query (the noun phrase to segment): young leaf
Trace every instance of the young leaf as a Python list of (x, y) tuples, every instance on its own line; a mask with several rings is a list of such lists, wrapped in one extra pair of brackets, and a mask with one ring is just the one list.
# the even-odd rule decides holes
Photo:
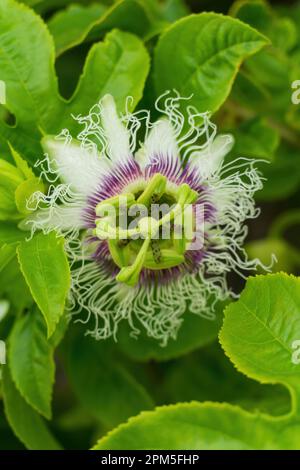
[(67, 50), (81, 43), (86, 40), (93, 40), (100, 39), (103, 34), (115, 28), (135, 34), (140, 37), (148, 39), (162, 30), (167, 23), (158, 15), (153, 14), (152, 10), (148, 4), (142, 0), (119, 0), (109, 8), (97, 4), (86, 6), (72, 5), (65, 10), (59, 12), (50, 19), (48, 25), (55, 42), (57, 55), (61, 54)]
[(103, 42), (94, 45), (88, 54), (83, 72), (74, 95), (67, 108), (66, 121), (66, 126), (74, 125), (74, 121), (69, 118), (70, 114), (76, 115), (88, 113), (90, 108), (96, 104), (106, 93), (112, 94), (119, 109), (123, 111), (127, 96), (133, 96), (132, 108), (134, 107), (141, 98), (144, 85), (149, 69), (149, 56), (141, 40), (129, 33), (114, 30), (108, 34)]
[(8, 421), (15, 434), (26, 447), (28, 450), (60, 450), (61, 446), (52, 435), (46, 426), (42, 418), (26, 403), (17, 390), (12, 380), (8, 367), (7, 366), (3, 368), (3, 392), (5, 412)]
[(189, 96), (193, 93), (192, 104), (201, 112), (209, 111), (213, 112), (219, 109), (228, 96), (239, 67), (245, 58), (260, 50), (268, 41), (262, 34), (240, 21), (214, 13), (204, 13), (197, 15), (192, 15), (175, 22), (161, 37), (155, 52), (154, 68), (156, 87), (158, 94), (170, 89), (175, 89), (183, 96)]
[(16, 116), (18, 125), (36, 125), (45, 130), (49, 130), (52, 120), (58, 116), (61, 104), (58, 93), (57, 82), (54, 69), (54, 50), (52, 39), (46, 26), (32, 10), (12, 0), (1, 0), (0, 5), (0, 47), (1, 51), (0, 60), (1, 78), (6, 84), (6, 105), (9, 111)]
[(14, 160), (15, 164), (18, 169), (22, 174), (25, 180), (26, 179), (30, 179), (34, 177), (35, 176), (32, 170), (28, 164), (13, 147), (10, 143), (8, 143), (10, 151)]
[(231, 304), (225, 311), (224, 323), (220, 335), (220, 341), (226, 353), (238, 369), (250, 377), (264, 383), (281, 383), (291, 388), (296, 387), (300, 392), (299, 365), (292, 362), (293, 350), (293, 342), (300, 339), (300, 279), (282, 273), (273, 275), (250, 277), (239, 301)]
[(31, 195), (35, 192), (44, 192), (45, 187), (43, 183), (38, 178), (34, 176), (33, 178), (28, 179), (24, 181), (16, 188), (15, 193), (15, 200), (16, 206), (19, 212), (24, 215), (28, 214), (31, 212), (27, 205), (29, 199)]
[(234, 157), (248, 157), (267, 160), (268, 161), (272, 161), (274, 154), (278, 147), (280, 142), (279, 132), (275, 129), (271, 127), (262, 119), (253, 119), (245, 122), (231, 133), (235, 136), (235, 144), (232, 153)]
[(70, 377), (76, 394), (85, 408), (89, 411), (91, 415), (97, 418), (104, 424), (109, 427), (115, 426), (129, 417), (138, 413), (142, 410), (152, 408), (153, 404), (151, 399), (141, 385), (107, 352), (106, 345), (84, 336), (80, 333), (71, 346), (69, 366)]
[(168, 21), (173, 22), (189, 14), (189, 9), (184, 0), (166, 0), (161, 6), (163, 13), (164, 16)]
[(13, 223), (6, 221), (4, 222), (0, 222), (0, 245), (6, 243), (11, 244), (9, 243), (14, 243), (24, 239), (26, 237), (26, 233), (23, 231), (19, 230), (17, 226)]
[(16, 320), (9, 339), (9, 361), (12, 377), (19, 391), (23, 397), (34, 409), (47, 418), (51, 419), (51, 406), (52, 388), (54, 381), (54, 373), (55, 367), (53, 357), (53, 349), (48, 342), (46, 336), (46, 326), (43, 317), (37, 309), (34, 310)]
[(70, 273), (66, 255), (64, 251), (64, 240), (56, 236), (55, 232), (51, 232), (47, 234), (38, 234), (29, 241), (25, 241), (21, 242), (17, 250), (18, 258), (21, 270), (28, 285), (35, 301), (39, 307), (45, 319), (47, 325), (48, 337), (50, 337), (54, 332), (58, 322), (63, 313), (67, 294), (70, 286)]
[(155, 5), (151, 2), (146, 2), (143, 0), (119, 0), (113, 5), (101, 19), (101, 20), (92, 27), (88, 35), (87, 39), (94, 40), (99, 37), (99, 35), (114, 28), (130, 32), (146, 40), (151, 38), (163, 30), (167, 23), (160, 14)]
[(275, 11), (271, 9), (267, 2), (261, 0), (257, 1), (238, 1), (233, 4), (230, 14), (235, 17), (257, 29), (270, 38), (273, 46), (288, 51), (294, 47), (297, 39), (296, 25), (288, 18), (276, 15)]
[(66, 10), (61, 10), (51, 18), (48, 24), (48, 27), (53, 37), (55, 45), (56, 55), (57, 57), (67, 50), (81, 43), (85, 39), (93, 24), (99, 20), (107, 9), (106, 5), (96, 4), (85, 6), (75, 4), (69, 6)]

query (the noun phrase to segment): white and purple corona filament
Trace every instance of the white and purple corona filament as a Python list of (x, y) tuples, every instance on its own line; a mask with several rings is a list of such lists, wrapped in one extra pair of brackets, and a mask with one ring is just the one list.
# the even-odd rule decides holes
[[(243, 276), (245, 271), (256, 269), (259, 260), (248, 260), (243, 245), (247, 232), (245, 220), (258, 216), (253, 197), (255, 192), (262, 188), (262, 180), (254, 165), (254, 161), (241, 158), (224, 164), (224, 157), (232, 149), (233, 141), (232, 135), (217, 135), (217, 128), (209, 119), (208, 113), (200, 113), (189, 105), (188, 99), (166, 93), (156, 101), (156, 107), (162, 117), (152, 124), (149, 112), (144, 110), (118, 115), (113, 96), (107, 95), (84, 116), (75, 117), (82, 130), (75, 141), (66, 129), (58, 137), (44, 137), (45, 159), (40, 162), (41, 174), (49, 183), (48, 193), (35, 192), (28, 203), (28, 207), (36, 209), (22, 225), (33, 232), (41, 230), (45, 233), (54, 230), (65, 238), (65, 247), (70, 260), (72, 275), (70, 306), (74, 315), (86, 314), (82, 321), (94, 320), (94, 327), (87, 332), (97, 339), (116, 337), (118, 326), (122, 320), (127, 320), (136, 335), (142, 326), (149, 335), (165, 346), (169, 338), (175, 338), (186, 311), (214, 320), (213, 303), (233, 295), (227, 284), (227, 274), (232, 270)], [(201, 235), (201, 243), (196, 244), (197, 234)], [(138, 136), (143, 138), (143, 144), (138, 143)], [(154, 215), (154, 207), (159, 209)]]

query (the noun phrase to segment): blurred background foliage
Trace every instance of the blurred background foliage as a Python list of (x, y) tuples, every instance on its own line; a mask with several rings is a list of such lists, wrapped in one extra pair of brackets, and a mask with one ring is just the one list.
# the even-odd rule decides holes
[[(284, 0), (271, 2), (216, 0), (156, 0), (140, 1), (141, 8), (132, 15), (129, 10), (111, 17), (105, 17), (114, 1), (28, 0), (23, 2), (35, 9), (44, 19), (55, 39), (56, 49), (55, 67), (61, 94), (66, 100), (73, 96), (90, 47), (114, 27), (134, 33), (143, 39), (149, 51), (153, 51), (160, 33), (171, 23), (188, 14), (212, 11), (230, 15), (254, 27), (270, 39), (270, 44), (244, 62), (236, 78), (229, 96), (214, 116), (221, 132), (231, 132), (235, 137), (236, 143), (229, 158), (244, 156), (259, 160), (257, 164), (265, 177), (264, 189), (257, 194), (257, 201), (261, 209), (261, 217), (250, 222), (246, 248), (251, 257), (258, 257), (268, 265), (273, 252), (279, 261), (272, 270), (300, 274), (299, 208), (300, 180), (300, 107), (291, 104), (292, 82), (300, 78), (300, 2)], [(275, 385), (261, 385), (238, 373), (218, 345), (217, 336), (222, 320), (223, 305), (218, 305), (217, 321), (212, 323), (188, 314), (176, 340), (163, 349), (142, 334), (138, 340), (132, 339), (126, 326), (121, 329), (118, 342), (96, 342), (83, 336), (82, 325), (72, 325), (56, 351), (56, 376), (53, 399), (53, 418), (48, 425), (64, 448), (77, 449), (89, 448), (100, 437), (121, 422), (143, 410), (150, 409), (157, 405), (193, 400), (210, 400), (240, 404), (248, 410), (258, 409), (277, 416), (289, 410), (289, 397), (285, 388)], [(14, 315), (30, 306), (31, 298), (14, 258), (2, 246), (0, 254), (6, 261), (1, 274), (0, 292), (4, 300), (0, 304), (0, 338), (5, 338), (11, 328), (12, 317), (6, 314), (9, 302)], [(24, 447), (11, 432), (2, 411), (0, 417), (0, 449), (16, 449)], [(150, 107), (154, 113), (153, 104), (155, 97), (152, 74), (150, 72), (139, 108)], [(1, 156), (11, 161), (10, 152), (5, 144), (10, 132), (0, 126)], [(29, 149), (23, 148), (29, 160), (41, 152), (37, 138)], [(1, 106), (0, 113), (7, 125), (14, 126), (15, 117)], [(27, 137), (26, 129), (18, 137), (21, 148)], [(236, 289), (242, 289), (243, 284), (232, 276), (232, 283)]]

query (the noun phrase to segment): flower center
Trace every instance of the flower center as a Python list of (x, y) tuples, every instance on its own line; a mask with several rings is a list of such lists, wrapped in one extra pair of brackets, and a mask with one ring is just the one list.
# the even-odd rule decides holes
[(159, 270), (168, 269), (179, 265), (185, 261), (184, 255), (192, 239), (193, 229), (195, 221), (193, 207), (198, 198), (198, 193), (185, 183), (178, 186), (169, 191), (166, 177), (157, 172), (149, 181), (145, 182), (144, 188), (137, 191), (126, 192), (102, 201), (95, 207), (97, 216), (95, 234), (98, 238), (107, 240), (109, 249), (113, 260), (120, 269), (116, 279), (120, 282), (133, 286), (137, 284), (142, 269)]

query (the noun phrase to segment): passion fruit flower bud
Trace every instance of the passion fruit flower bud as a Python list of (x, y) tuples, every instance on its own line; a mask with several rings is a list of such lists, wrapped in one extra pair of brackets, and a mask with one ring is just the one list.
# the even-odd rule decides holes
[[(93, 315), (96, 327), (88, 332), (98, 339), (116, 335), (119, 322), (126, 319), (137, 335), (142, 324), (148, 334), (165, 345), (170, 337), (175, 338), (186, 311), (211, 319), (215, 317), (212, 307), (216, 300), (224, 300), (233, 294), (227, 286), (226, 274), (232, 270), (243, 276), (245, 271), (256, 269), (259, 260), (248, 260), (243, 248), (243, 243), (247, 233), (244, 223), (246, 219), (256, 217), (259, 212), (255, 207), (253, 194), (262, 187), (262, 181), (253, 161), (243, 158), (224, 164), (224, 158), (234, 145), (232, 135), (217, 135), (216, 126), (210, 122), (208, 113), (199, 113), (189, 105), (182, 114), (181, 108), (186, 101), (177, 95), (170, 97), (167, 93), (156, 102), (156, 108), (163, 116), (152, 124), (148, 110), (118, 115), (113, 97), (108, 94), (90, 110), (89, 115), (75, 118), (84, 128), (75, 141), (66, 129), (57, 137), (45, 137), (43, 143), (46, 155), (41, 163), (42, 173), (50, 184), (47, 196), (38, 191), (31, 198), (37, 209), (26, 221), (24, 227), (45, 232), (55, 230), (65, 238), (72, 269), (72, 286), (69, 301), (75, 315), (86, 311), (88, 321)], [(137, 133), (143, 131), (145, 138), (141, 147), (137, 149)]]
[(30, 210), (27, 204), (27, 202), (31, 194), (37, 190), (43, 191), (43, 185), (34, 174), (27, 164), (14, 149), (10, 146), (11, 153), (15, 164), (10, 163), (4, 159), (0, 159), (0, 220), (18, 220), (23, 218)]

